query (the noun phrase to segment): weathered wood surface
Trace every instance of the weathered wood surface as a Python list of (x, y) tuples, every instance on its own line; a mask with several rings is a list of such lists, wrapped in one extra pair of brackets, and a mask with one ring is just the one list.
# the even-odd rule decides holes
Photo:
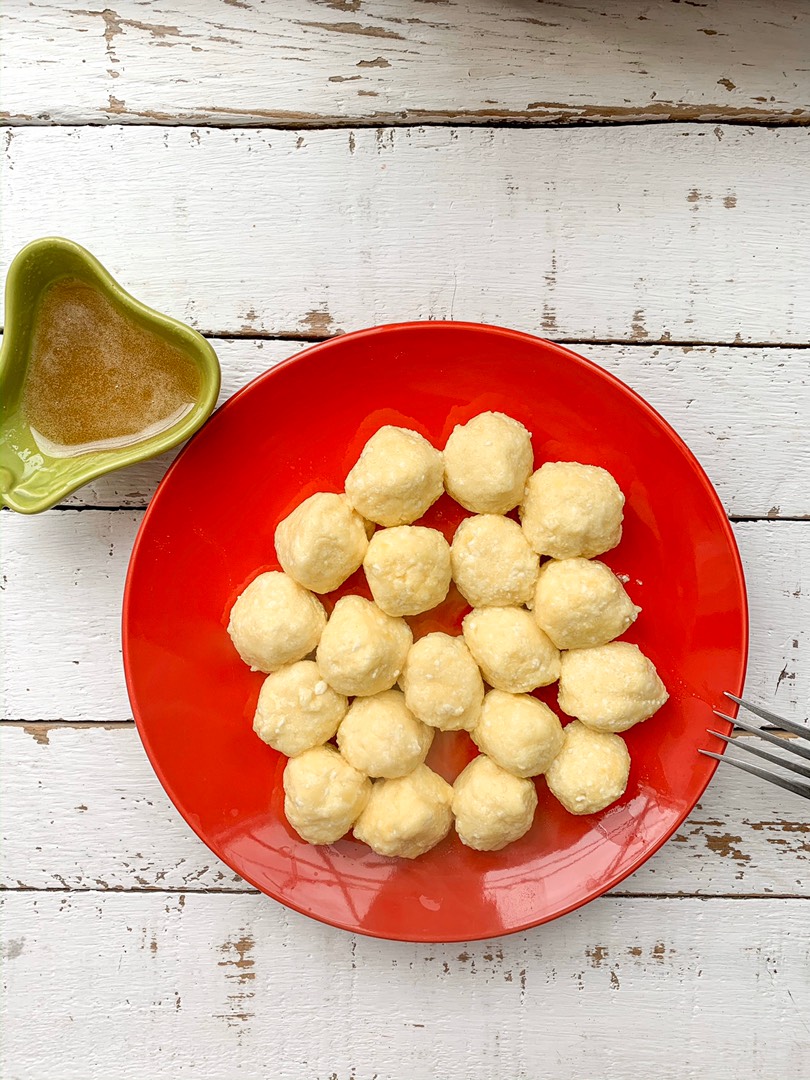
[(810, 129), (653, 125), (580, 129), (442, 128), (288, 131), (99, 127), (7, 129), (1, 185), (0, 262), (4, 265), (27, 240), (49, 233), (66, 235), (88, 246), (136, 296), (211, 333), (317, 337), (385, 322), (450, 317), (513, 326), (557, 339), (809, 344), (810, 325), (805, 283), (810, 279), (810, 185), (801, 182), (810, 161)]
[[(213, 335), (223, 363), (223, 396), (309, 341), (377, 323), (426, 318), (489, 321), (568, 341), (639, 390), (677, 428), (705, 465), (732, 516), (763, 519), (735, 523), (751, 595), (752, 639), (747, 691), (791, 716), (805, 716), (810, 695), (810, 522), (771, 519), (810, 517), (810, 456), (807, 452), (810, 234), (810, 32), (804, 3), (480, 0), (197, 0), (122, 0), (111, 8), (6, 0), (1, 58), (0, 268), (32, 237), (59, 232), (86, 244), (135, 295)], [(723, 766), (679, 834), (613, 895), (533, 933), (467, 946), (399, 945), (353, 937), (301, 918), (251, 890), (188, 831), (153, 776), (129, 717), (118, 640), (125, 565), (145, 506), (168, 457), (93, 483), (67, 500), (74, 507), (29, 519), (0, 514), (0, 869), (3, 1002), (1, 1080), (222, 1080), (269, 1075), (285, 1080), (468, 1080), (651, 1076), (667, 1080), (778, 1080), (810, 1074), (807, 804)]]
[[(4, 513), (2, 524), (3, 559), (0, 579), (3, 613), (0, 623), (0, 653), (5, 658), (0, 673), (1, 718), (22, 721), (123, 721), (131, 717), (122, 671), (120, 647), (120, 609), (125, 572), (141, 511), (53, 511), (31, 518)], [(747, 575), (751, 613), (751, 646), (747, 690), (751, 695), (789, 713), (805, 715), (810, 692), (810, 525), (803, 522), (737, 522), (734, 527)]]
[(119, 0), (112, 8), (67, 6), (53, 1), (5, 0), (3, 117), (14, 124), (83, 122), (307, 125), (458, 120), (470, 124), (506, 121), (530, 123), (700, 120), (806, 122), (810, 114), (810, 82), (802, 23), (808, 12), (800, 0), (763, 4), (718, 0), (703, 4), (613, 0), (577, 4), (507, 0), (290, 0), (282, 4), (252, 0), (199, 0), (190, 6), (161, 0)]
[[(802, 349), (778, 348), (684, 347), (586, 344), (576, 349), (623, 379), (656, 407), (681, 435), (710, 474), (729, 514), (741, 517), (810, 517), (810, 455), (807, 451), (807, 416), (810, 412), (810, 352)], [(67, 506), (145, 507), (174, 453), (100, 478), (67, 498)], [(223, 377), (221, 401), (279, 361), (297, 354), (306, 346), (291, 341), (220, 340), (213, 343), (220, 358)]]
[(397, 944), (350, 936), (287, 911), (260, 895), (9, 893), (3, 898), (3, 976), (7, 991), (4, 1080), (89, 1075), (120, 1080), (220, 1080), (268, 1075), (289, 1080), (397, 1080), (402, 1079), (490, 1080), (494, 1077), (623, 1080), (635, 1074), (670, 1080), (801, 1077), (810, 1069), (810, 958), (806, 933), (807, 900), (601, 899), (567, 918), (524, 935), (466, 945)]
[[(73, 725), (54, 726), (2, 724), (0, 728), (3, 798), (0, 802), (0, 834), (2, 838), (0, 889), (253, 891), (194, 836), (171, 805), (149, 765), (133, 725), (84, 728)], [(810, 833), (805, 802), (751, 777), (721, 767), (698, 807), (670, 841), (654, 858), (618, 887), (618, 893), (650, 895), (810, 896)]]

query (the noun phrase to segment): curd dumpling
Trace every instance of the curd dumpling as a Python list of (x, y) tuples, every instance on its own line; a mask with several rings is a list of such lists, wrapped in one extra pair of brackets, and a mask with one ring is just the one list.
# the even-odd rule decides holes
[(335, 692), (324, 680), (314, 661), (303, 660), (280, 668), (267, 676), (261, 688), (253, 723), (255, 733), (274, 749), (290, 757), (326, 742), (333, 737), (348, 708), (347, 698)]
[(465, 424), (456, 426), (449, 437), (444, 453), (445, 485), (449, 494), (465, 508), (479, 514), (505, 514), (516, 506), (520, 501), (533, 464), (533, 453), (530, 432), (516, 420), (500, 412), (484, 412), (474, 417)]
[(558, 699), (561, 709), (594, 730), (605, 732), (622, 732), (653, 715), (668, 699), (668, 694), (653, 664), (636, 645), (625, 642), (613, 642), (593, 648), (563, 652)]
[(379, 429), (367, 442), (357, 462), (346, 477), (345, 490), (350, 503), (366, 519), (388, 527), (408, 524), (421, 517), (443, 492), (443, 455), (416, 431), (394, 426), (386, 426)]
[(534, 552), (561, 560), (579, 556), (590, 558), (615, 547), (621, 540), (624, 497), (612, 475), (600, 467), (571, 462), (547, 462), (529, 478), (520, 512), (523, 530)]
[(546, 781), (550, 790), (568, 812), (575, 815), (592, 814), (604, 809), (621, 797), (626, 789), (631, 761), (628, 750), (620, 736), (610, 733), (593, 731), (576, 720), (564, 727), (564, 746), (546, 772)]
[(373, 597), (380, 609), (392, 616), (415, 615), (438, 606), (447, 596), (451, 579), (450, 549), (443, 535), (435, 529), (406, 525), (380, 530), (372, 536), (363, 563), (365, 572)]
[(563, 729), (555, 713), (544, 703), (527, 694), (514, 694), (492, 689), (485, 697), (479, 723), (470, 735), (480, 750), (507, 771), (518, 777), (530, 777), (544, 773), (563, 746)]
[(326, 745), (310, 749), (288, 761), (284, 771), (283, 782), (285, 794), (284, 811), (289, 823), (301, 838), (312, 844), (328, 844), (336, 842), (350, 829), (366, 805), (372, 789), (371, 781), (347, 763), (333, 746)]
[(275, 544), (278, 560), (285, 572), (304, 587), (318, 593), (327, 593), (339, 587), (361, 564), (368, 545), (366, 522), (350, 505), (345, 495), (321, 492), (309, 497), (278, 524), (275, 534)]
[(354, 833), (355, 837), (370, 846), (377, 854), (412, 859), (424, 854), (439, 843), (449, 832), (453, 821), (451, 805), (454, 790), (444, 780), (422, 763), (410, 774), (400, 778), (379, 780), (374, 783), (367, 805), (355, 824)]
[(402, 691), (392, 689), (369, 697), (358, 698), (351, 705), (337, 732), (337, 744), (344, 758), (359, 771), (371, 777), (395, 778), (407, 775), (423, 762), (432, 743), (434, 732), (415, 717), (406, 704)]
[(538, 575), (539, 557), (530, 547), (520, 526), (512, 519), (493, 514), (483, 514), (467, 518), (458, 525), (451, 547), (452, 573), (461, 595), (474, 607), (523, 605), (531, 601)]
[(479, 755), (463, 770), (454, 783), (452, 806), (457, 834), (464, 845), (476, 850), (495, 851), (522, 837), (531, 827), (538, 800), (534, 784), (531, 780), (517, 777), (506, 771), (485, 755)]
[(604, 563), (581, 558), (551, 560), (541, 567), (534, 596), (534, 616), (538, 624), (559, 649), (577, 649), (603, 645), (624, 633), (637, 617), (641, 609), (633, 604), (620, 581)]
[(317, 647), (326, 622), (326, 614), (320, 601), (285, 573), (273, 571), (258, 575), (237, 598), (230, 612), (228, 632), (243, 661), (253, 669), (267, 672), (301, 659)]
[(351, 696), (368, 696), (391, 688), (401, 673), (412, 639), (411, 628), (401, 619), (392, 617), (382, 612), (376, 604), (358, 595), (348, 595), (338, 600), (322, 634), (316, 657), (320, 671), (330, 686), (339, 693)]
[(484, 686), (479, 669), (462, 637), (436, 632), (427, 635), (414, 643), (408, 654), (399, 682), (404, 693), (407, 706), (422, 722), (433, 728), (447, 731), (472, 729), (478, 721), (484, 696)]
[(494, 688), (516, 694), (527, 692), (555, 681), (560, 675), (560, 653), (527, 610), (516, 607), (490, 607), (475, 609), (464, 618), (462, 625), (464, 638), (486, 681)]

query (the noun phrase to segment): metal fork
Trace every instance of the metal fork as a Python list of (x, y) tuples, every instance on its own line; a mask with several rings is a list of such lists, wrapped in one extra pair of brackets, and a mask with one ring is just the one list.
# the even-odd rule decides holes
[[(810, 800), (810, 784), (791, 780), (732, 757), (701, 749), (699, 752), (720, 762), (724, 762)], [(781, 738), (752, 724), (731, 717), (714, 708), (716, 715), (732, 724), (810, 762), (810, 747)], [(810, 766), (778, 757), (746, 742), (738, 741), (711, 729), (706, 729), (713, 735), (725, 742), (810, 780)], [(781, 717), (767, 709), (725, 692), (725, 696), (763, 719), (810, 742), (810, 727)]]

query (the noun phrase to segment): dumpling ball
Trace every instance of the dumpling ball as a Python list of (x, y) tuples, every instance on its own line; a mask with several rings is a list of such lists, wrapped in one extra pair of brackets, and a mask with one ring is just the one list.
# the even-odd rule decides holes
[(351, 696), (369, 696), (391, 688), (399, 677), (413, 639), (411, 629), (404, 620), (387, 615), (374, 603), (357, 595), (347, 595), (338, 600), (321, 637), (316, 656), (319, 669), (330, 686), (339, 693)]
[(516, 776), (531, 777), (544, 773), (563, 746), (563, 729), (555, 713), (541, 701), (527, 694), (512, 694), (492, 689), (485, 697), (479, 723), (472, 732), (472, 739), (480, 750), (504, 769)]
[(653, 715), (668, 699), (668, 694), (653, 664), (636, 645), (625, 642), (613, 642), (597, 647), (563, 652), (558, 699), (561, 709), (594, 730), (606, 732), (622, 732)]
[(625, 792), (629, 776), (630, 756), (624, 740), (620, 736), (610, 733), (594, 731), (577, 721), (573, 721), (565, 727), (563, 747), (545, 774), (548, 788), (569, 813), (576, 815), (592, 814), (601, 811), (621, 797)]
[(456, 426), (449, 437), (444, 451), (445, 485), (450, 496), (467, 509), (480, 514), (505, 514), (519, 504), (533, 464), (533, 453), (530, 432), (516, 420), (500, 412), (483, 412), (464, 424)]
[(437, 845), (449, 833), (453, 820), (451, 805), (454, 790), (444, 780), (422, 763), (410, 774), (400, 778), (379, 780), (374, 783), (368, 803), (354, 826), (355, 837), (370, 846), (377, 854), (412, 859), (422, 855)]
[(309, 497), (278, 524), (275, 534), (275, 544), (278, 560), (285, 572), (304, 587), (318, 593), (327, 593), (336, 589), (360, 567), (368, 545), (367, 523), (350, 505), (345, 495), (326, 492), (320, 492)]
[(326, 613), (320, 601), (285, 573), (273, 571), (260, 574), (239, 596), (231, 609), (228, 626), (228, 632), (243, 661), (253, 669), (268, 672), (301, 659), (317, 647), (326, 623)]
[(351, 705), (337, 732), (337, 743), (343, 757), (359, 771), (371, 777), (394, 778), (407, 775), (423, 762), (432, 743), (434, 732), (415, 717), (406, 704), (404, 694), (398, 690), (392, 689), (369, 697), (357, 698)]
[(312, 844), (332, 844), (346, 834), (363, 810), (371, 793), (371, 781), (345, 761), (333, 746), (325, 745), (310, 749), (288, 761), (284, 771), (283, 784), (285, 793), (284, 810), (288, 822), (301, 838)]
[(373, 597), (380, 609), (392, 616), (415, 615), (438, 606), (447, 596), (451, 579), (450, 548), (444, 536), (436, 530), (419, 526), (406, 525), (377, 531), (371, 538), (363, 563), (365, 572)]
[(527, 484), (520, 513), (524, 532), (534, 552), (557, 559), (564, 559), (581, 556), (589, 559), (615, 547), (621, 540), (624, 497), (612, 475), (600, 467), (572, 462), (547, 462), (531, 476)]
[(304, 660), (283, 667), (268, 675), (261, 688), (253, 722), (253, 729), (260, 739), (289, 758), (326, 742), (333, 737), (348, 708), (348, 699), (328, 687), (314, 661)]
[(517, 777), (506, 771), (484, 754), (473, 759), (457, 778), (453, 786), (453, 809), (456, 830), (462, 843), (475, 850), (497, 851), (525, 835), (531, 827), (538, 801), (534, 784), (531, 780)]
[(474, 609), (464, 619), (462, 625), (464, 638), (486, 681), (494, 688), (516, 694), (525, 693), (555, 681), (560, 675), (560, 653), (527, 610), (516, 607), (489, 607)]
[(443, 492), (443, 458), (441, 453), (416, 431), (389, 425), (379, 429), (367, 442), (358, 460), (346, 478), (345, 491), (350, 503), (362, 516), (375, 523), (389, 527), (408, 524), (421, 517)]
[(408, 654), (399, 682), (404, 692), (406, 704), (421, 721), (431, 727), (446, 731), (470, 730), (478, 721), (484, 696), (484, 686), (479, 669), (462, 637), (436, 632), (427, 635), (414, 643)]
[(483, 514), (465, 518), (457, 528), (451, 547), (451, 556), (453, 577), (463, 597), (474, 607), (523, 605), (531, 601), (538, 574), (539, 556), (531, 549), (519, 524), (511, 519), (493, 514)]
[(553, 559), (544, 564), (540, 570), (534, 597), (533, 613), (538, 624), (559, 649), (578, 649), (602, 645), (623, 634), (636, 619), (641, 610), (632, 602), (618, 578), (604, 563), (577, 557), (558, 561)]

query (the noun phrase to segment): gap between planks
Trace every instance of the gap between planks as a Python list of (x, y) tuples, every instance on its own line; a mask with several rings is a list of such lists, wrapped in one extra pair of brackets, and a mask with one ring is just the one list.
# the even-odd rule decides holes
[[(810, 522), (810, 515), (786, 516), (768, 514), (757, 516), (728, 514), (729, 521), (736, 523), (743, 523), (765, 521), (771, 522), (782, 521), (796, 522), (803, 523)], [(69, 506), (65, 506), (64, 509), (69, 509)]]
[[(655, 347), (680, 348), (686, 351), (709, 348), (786, 351), (810, 350), (810, 342), (771, 342), (745, 341), (736, 338), (732, 340), (676, 340), (668, 337), (658, 338), (595, 338), (567, 337), (545, 338), (538, 335), (528, 335), (553, 344), (568, 346), (612, 346), (641, 350)], [(284, 343), (288, 342), (315, 345), (324, 343), (346, 335), (349, 331), (338, 330), (329, 335), (317, 335), (305, 333), (284, 333), (242, 330), (198, 332), (207, 340), (218, 342), (252, 342)], [(0, 324), (0, 335), (4, 334), (5, 326)], [(428, 319), (415, 321), (423, 322), (440, 321)], [(464, 324), (467, 320), (458, 320)]]
[(304, 130), (311, 132), (353, 129), (405, 128), (497, 128), (553, 130), (604, 127), (617, 128), (647, 126), (689, 125), (700, 126), (737, 126), (778, 129), (810, 126), (810, 115), (785, 116), (775, 120), (771, 114), (742, 109), (718, 109), (701, 112), (698, 108), (675, 107), (662, 115), (624, 113), (621, 109), (595, 109), (592, 116), (574, 116), (567, 118), (552, 114), (551, 119), (525, 112), (448, 113), (436, 116), (428, 112), (398, 113), (379, 113), (364, 117), (318, 116), (302, 113), (289, 116), (274, 114), (264, 117), (251, 114), (235, 116), (233, 120), (208, 120), (205, 114), (189, 114), (176, 117), (158, 112), (133, 114), (113, 113), (103, 119), (85, 120), (80, 118), (53, 121), (48, 114), (32, 115), (0, 115), (0, 129), (36, 127), (60, 127), (106, 128), (110, 126), (184, 128), (223, 130), (273, 131)]
[[(629, 348), (667, 347), (688, 349), (703, 348), (721, 348), (791, 350), (810, 349), (810, 342), (784, 343), (743, 341), (738, 339), (705, 341), (642, 338), (575, 338), (558, 337), (545, 339), (553, 344), (577, 346), (618, 346)], [(289, 333), (285, 334), (236, 330), (232, 332), (209, 332), (201, 335), (212, 341), (254, 341), (301, 342), (309, 344), (318, 344), (345, 335), (342, 330), (328, 336)]]
[[(36, 894), (51, 893), (87, 896), (130, 895), (155, 894), (184, 896), (189, 895), (213, 895), (236, 896), (251, 895), (272, 897), (246, 884), (244, 888), (224, 888), (213, 886), (204, 888), (140, 886), (133, 888), (114, 886), (104, 889), (77, 888), (53, 886), (42, 887), (0, 886), (0, 896), (7, 894)], [(663, 901), (736, 901), (785, 900), (810, 902), (810, 897), (791, 893), (755, 892), (742, 894), (736, 893), (721, 893), (703, 894), (693, 893), (623, 892), (620, 888), (601, 894), (601, 897), (617, 899)], [(280, 901), (273, 901), (284, 907)], [(526, 931), (513, 931), (517, 933)]]

